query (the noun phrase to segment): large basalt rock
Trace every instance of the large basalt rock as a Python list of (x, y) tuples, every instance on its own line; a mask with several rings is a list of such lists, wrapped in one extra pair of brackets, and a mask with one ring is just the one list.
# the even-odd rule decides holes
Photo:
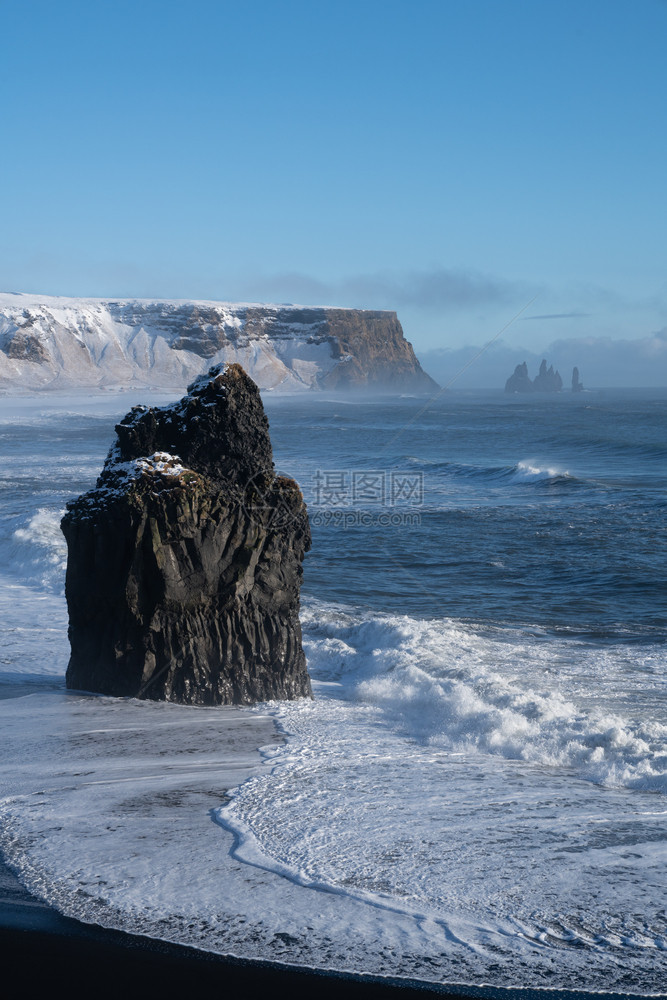
[(69, 504), (61, 525), (68, 544), (66, 591), (70, 623), (71, 657), (67, 671), (67, 687), (114, 695), (166, 700), (189, 704), (249, 703), (270, 699), (291, 699), (311, 695), (298, 614), (303, 555), (311, 545), (306, 505), (295, 481), (275, 476), (268, 424), (257, 387), (239, 365), (218, 366), (192, 384), (182, 401), (165, 408), (136, 407), (116, 426), (117, 436), (95, 489)]

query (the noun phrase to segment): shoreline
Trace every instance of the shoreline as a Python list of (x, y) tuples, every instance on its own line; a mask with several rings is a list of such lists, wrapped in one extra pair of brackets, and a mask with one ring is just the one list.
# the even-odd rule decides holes
[(415, 1000), (430, 995), (445, 1000), (472, 998), (489, 1000), (628, 1000), (628, 994), (527, 988), (510, 988), (404, 980), (238, 958), (87, 923), (66, 916), (28, 891), (5, 862), (0, 859), (0, 934), (4, 971), (17, 980), (28, 978), (32, 989), (48, 989), (62, 984), (74, 996), (78, 995), (71, 983), (74, 977), (90, 984), (93, 978), (102, 978), (108, 987), (173, 991), (192, 987), (195, 976), (198, 990), (222, 987), (239, 991), (266, 989), (286, 991), (295, 1000), (309, 1000), (317, 990), (318, 1000), (335, 1000), (344, 990), (347, 1000), (380, 1000), (384, 998)]
[(398, 983), (374, 978), (237, 958), (86, 923), (67, 917), (29, 892), (7, 864), (0, 860), (0, 940), (5, 971), (23, 977), (37, 954), (41, 964), (29, 972), (31, 985), (45, 988), (69, 982), (75, 969), (78, 976), (101, 975), (117, 986), (127, 980), (134, 988), (173, 989), (192, 984), (194, 974), (199, 989), (210, 986), (241, 989), (282, 988), (295, 998), (311, 997), (315, 988), (321, 998), (338, 997), (342, 987), (349, 997), (377, 998), (396, 996), (405, 1000), (433, 992), (444, 1000), (474, 996), (491, 996), (484, 990), (462, 993), (451, 989)]
[[(93, 756), (88, 742), (79, 749), (89, 771), (82, 792), (104, 785), (104, 798), (85, 801), (81, 816), (104, 807), (92, 829), (79, 828), (80, 845), (105, 856), (97, 841), (108, 820), (116, 824), (113, 840), (123, 839), (125, 856), (141, 851), (149, 871), (167, 879), (172, 868), (162, 856), (164, 848), (190, 840), (198, 846), (169, 891), (199, 891), (203, 909), (192, 910), (189, 919), (211, 907), (211, 874), (229, 897), (245, 900), (247, 928), (230, 935), (228, 923), (217, 941), (206, 930), (186, 944), (150, 936), (161, 924), (126, 931), (105, 927), (94, 921), (109, 919), (103, 906), (80, 913), (88, 922), (65, 916), (58, 908), (58, 891), (46, 902), (29, 891), (0, 857), (0, 940), (6, 967), (23, 981), (27, 973), (33, 989), (61, 984), (71, 992), (73, 979), (88, 983), (106, 979), (114, 988), (166, 990), (169, 997), (176, 988), (233, 988), (233, 996), (260, 989), (287, 990), (292, 998), (339, 998), (343, 992), (360, 1000), (386, 997), (407, 1000), (430, 995), (445, 1000), (468, 997), (486, 1000), (618, 1000), (667, 994), (626, 993), (527, 987), (523, 988), (436, 982), (394, 975), (406, 968), (397, 962), (390, 974), (345, 971), (347, 948), (344, 944), (333, 960), (319, 949), (317, 934), (304, 934), (301, 965), (295, 951), (283, 961), (263, 958), (271, 953), (270, 940), (247, 951), (247, 930), (261, 926), (267, 906), (280, 914), (280, 930), (285, 936), (294, 933), (294, 915), (305, 902), (309, 921), (320, 927), (334, 916), (340, 941), (353, 940), (362, 925), (355, 918), (356, 903), (340, 900), (332, 910), (333, 897), (312, 895), (276, 873), (268, 873), (231, 857), (220, 827), (210, 821), (210, 805), (260, 767), (260, 748), (281, 743), (282, 737), (271, 717), (247, 714), (233, 708), (211, 711), (81, 697), (60, 692), (49, 692), (51, 697), (37, 701), (10, 698), (3, 701), (8, 742), (17, 744), (16, 759), (23, 765), (25, 735), (35, 730), (58, 733), (58, 740), (90, 734), (96, 742), (109, 741)], [(14, 789), (32, 795), (50, 787), (51, 780), (40, 757), (27, 770), (21, 765), (14, 776)], [(144, 750), (157, 752), (166, 745), (176, 769), (146, 779)], [(133, 891), (138, 905), (146, 904), (141, 869), (134, 884), (126, 881), (130, 867), (116, 886), (124, 893)], [(59, 733), (64, 709), (74, 711), (72, 728)], [(121, 765), (119, 775), (109, 780), (110, 750)], [(141, 732), (141, 744), (132, 751), (132, 738)], [(146, 810), (136, 812), (138, 793)], [(80, 765), (73, 758), (70, 763), (75, 775)], [(317, 966), (328, 960), (336, 970)], [(123, 916), (116, 913), (115, 924), (123, 925)], [(372, 934), (365, 939), (370, 947), (375, 939)], [(193, 755), (192, 746), (205, 748)]]

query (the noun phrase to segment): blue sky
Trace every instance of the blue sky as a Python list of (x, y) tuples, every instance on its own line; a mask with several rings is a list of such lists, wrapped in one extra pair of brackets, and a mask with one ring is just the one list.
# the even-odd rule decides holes
[(536, 299), (503, 335), (504, 343), (537, 351), (556, 340), (667, 341), (666, 215), (667, 125), (667, 3), (656, 0), (361, 0), (264, 2), (0, 0), (2, 147), (0, 198), (0, 284), (2, 290), (71, 295), (166, 297), (319, 303), (396, 309), (417, 350), (445, 350), (486, 342), (532, 299)]

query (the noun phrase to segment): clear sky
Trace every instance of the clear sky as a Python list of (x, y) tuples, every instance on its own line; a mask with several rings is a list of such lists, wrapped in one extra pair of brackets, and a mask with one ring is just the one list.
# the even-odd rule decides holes
[(130, 296), (297, 302), (395, 308), (417, 349), (452, 348), (486, 342), (534, 297), (502, 340), (537, 350), (559, 338), (607, 338), (667, 344), (667, 4), (661, 0), (257, 0), (244, 3), (207, 0), (0, 0), (2, 148), (0, 175), (0, 286), (2, 290), (90, 296)]

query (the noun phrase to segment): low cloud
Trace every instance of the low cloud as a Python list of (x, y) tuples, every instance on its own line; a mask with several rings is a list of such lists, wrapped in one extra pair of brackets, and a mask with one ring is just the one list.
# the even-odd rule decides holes
[(451, 383), (453, 389), (478, 388), (502, 388), (518, 363), (526, 362), (531, 376), (535, 375), (543, 358), (560, 371), (565, 387), (569, 386), (573, 367), (578, 366), (582, 380), (587, 388), (620, 387), (667, 387), (667, 328), (635, 340), (618, 340), (607, 337), (589, 337), (556, 340), (539, 352), (520, 347), (516, 348), (501, 341), (494, 343), (467, 367), (481, 348), (477, 346), (416, 352), (426, 371), (441, 384)]
[(505, 280), (473, 272), (441, 269), (413, 273), (364, 277), (347, 282), (349, 289), (358, 294), (396, 302), (397, 307), (455, 309), (482, 305), (510, 303), (525, 294), (525, 290)]
[(544, 313), (523, 315), (521, 322), (574, 321), (651, 312), (661, 317), (667, 315), (667, 303), (661, 291), (643, 297), (631, 296), (594, 284), (576, 281), (560, 287), (522, 279), (513, 280), (467, 268), (434, 267), (429, 269), (389, 270), (350, 275), (334, 281), (324, 281), (299, 271), (247, 275), (228, 280), (219, 286), (224, 298), (233, 301), (286, 302), (305, 305), (326, 305), (413, 311), (432, 314), (467, 313), (471, 316), (494, 307), (514, 309), (538, 298)]
[(237, 283), (233, 293), (240, 291), (243, 299), (256, 298), (265, 301), (270, 299), (312, 305), (342, 305), (360, 308), (382, 308), (395, 309), (408, 308), (445, 311), (497, 304), (509, 304), (536, 292), (527, 285), (468, 270), (435, 268), (421, 271), (387, 271), (351, 276), (336, 282), (326, 283), (297, 272), (255, 278)]

